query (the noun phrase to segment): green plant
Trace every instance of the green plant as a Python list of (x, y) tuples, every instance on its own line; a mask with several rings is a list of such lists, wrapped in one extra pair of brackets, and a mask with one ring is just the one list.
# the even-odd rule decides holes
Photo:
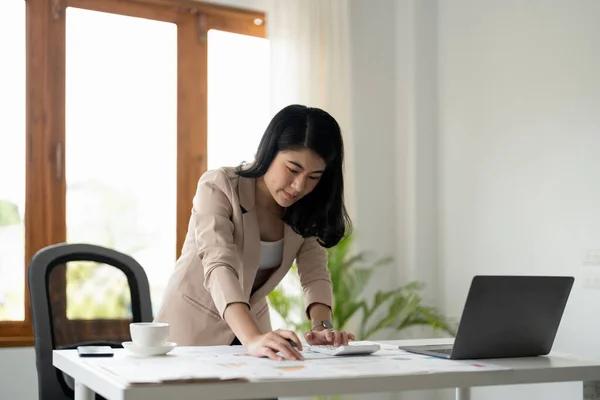
[(14, 203), (7, 200), (0, 199), (0, 227), (5, 226), (17, 225), (21, 222), (21, 218), (19, 214), (18, 206)]
[[(434, 307), (424, 305), (420, 293), (423, 287), (421, 282), (411, 282), (392, 290), (378, 290), (370, 301), (365, 300), (363, 293), (373, 274), (377, 269), (392, 262), (391, 258), (381, 258), (367, 265), (367, 253), (363, 252), (353, 255), (349, 255), (354, 236), (350, 235), (328, 250), (328, 266), (331, 274), (334, 302), (333, 324), (338, 329), (347, 329), (351, 319), (358, 318), (356, 335), (358, 340), (366, 340), (385, 328), (400, 331), (415, 326), (427, 326), (454, 336), (455, 331), (449, 320)], [(306, 332), (312, 327), (306, 319), (297, 270), (295, 264), (288, 275), (292, 282), (281, 284), (267, 297), (271, 308), (281, 316), (288, 326), (298, 332)]]

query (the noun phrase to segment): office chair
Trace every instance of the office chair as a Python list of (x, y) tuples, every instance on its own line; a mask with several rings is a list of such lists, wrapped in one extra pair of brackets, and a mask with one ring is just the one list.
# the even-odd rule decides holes
[[(52, 363), (52, 351), (56, 349), (74, 349), (81, 345), (108, 345), (112, 347), (122, 347), (121, 342), (130, 340), (129, 329), (129, 322), (152, 322), (153, 318), (149, 285), (146, 273), (139, 263), (129, 256), (114, 250), (92, 244), (75, 244), (61, 243), (46, 247), (38, 251), (31, 259), (28, 274), (30, 301), (35, 342), (36, 365), (40, 400), (74, 399), (74, 383), (72, 378), (54, 367)], [(67, 266), (68, 262), (90, 262), (107, 265), (95, 267), (85, 266), (78, 271), (85, 271), (88, 278), (83, 289), (85, 294), (97, 293), (95, 285), (99, 285), (107, 276), (107, 271), (116, 272), (122, 279), (123, 273), (129, 289), (130, 304), (122, 298), (117, 306), (119, 310), (126, 310), (127, 317), (123, 319), (69, 319), (67, 315)], [(81, 283), (85, 277), (80, 276), (75, 283)], [(99, 274), (101, 279), (93, 279)], [(114, 281), (110, 283), (114, 290)]]

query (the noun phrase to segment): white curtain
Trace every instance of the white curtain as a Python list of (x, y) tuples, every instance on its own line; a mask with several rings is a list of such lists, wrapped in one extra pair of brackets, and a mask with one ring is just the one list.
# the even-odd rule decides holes
[(353, 205), (354, 192), (353, 177), (353, 151), (352, 128), (350, 122), (350, 75), (349, 6), (348, 0), (271, 0), (267, 12), (267, 33), (271, 47), (271, 101), (273, 114), (289, 104), (302, 104), (323, 109), (330, 113), (339, 123), (343, 132), (345, 149), (345, 187), (346, 201), (350, 214), (354, 216)]

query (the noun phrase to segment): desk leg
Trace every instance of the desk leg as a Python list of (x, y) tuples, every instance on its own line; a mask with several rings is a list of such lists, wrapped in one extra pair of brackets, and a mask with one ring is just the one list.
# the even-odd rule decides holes
[(74, 400), (93, 400), (95, 399), (95, 395), (93, 391), (76, 380), (75, 383)]
[(456, 388), (456, 400), (470, 400), (471, 398), (471, 392), (469, 387), (463, 387), (461, 388)]
[(583, 399), (586, 400), (595, 400), (600, 399), (600, 381), (589, 381), (587, 382), (583, 382)]

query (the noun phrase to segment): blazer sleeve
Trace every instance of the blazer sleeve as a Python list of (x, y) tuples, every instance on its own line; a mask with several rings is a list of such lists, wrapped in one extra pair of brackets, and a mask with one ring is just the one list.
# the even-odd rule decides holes
[(296, 261), (301, 285), (303, 289), (306, 315), (310, 318), (308, 311), (309, 307), (314, 303), (321, 303), (332, 309), (333, 300), (332, 285), (330, 272), (327, 266), (328, 260), (328, 255), (326, 249), (321, 246), (315, 237), (305, 238), (296, 257)]
[(217, 170), (205, 174), (199, 181), (196, 194), (193, 200), (193, 208), (192, 212), (195, 223), (195, 238), (197, 250), (197, 256), (201, 261), (204, 271), (204, 286), (210, 294), (221, 317), (229, 304), (239, 302), (248, 304), (248, 299), (244, 295), (239, 278), (241, 262), (233, 238), (232, 205), (224, 190), (230, 191), (229, 196), (233, 196), (233, 191), (224, 172)]

